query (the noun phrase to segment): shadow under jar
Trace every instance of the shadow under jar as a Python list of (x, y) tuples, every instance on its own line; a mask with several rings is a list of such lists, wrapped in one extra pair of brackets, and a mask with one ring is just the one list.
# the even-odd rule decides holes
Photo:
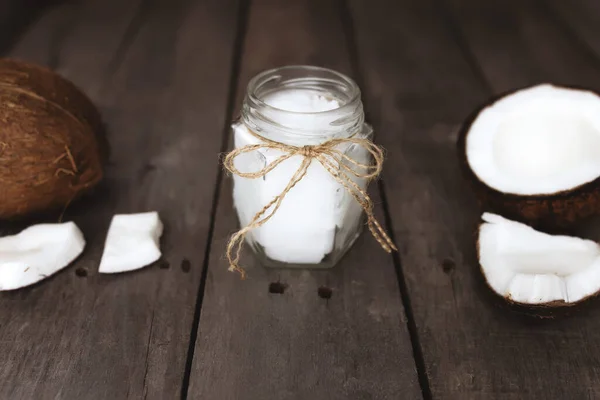
[[(372, 139), (373, 130), (365, 121), (360, 91), (355, 82), (343, 74), (324, 68), (308, 66), (289, 66), (266, 71), (256, 76), (249, 82), (240, 117), (232, 125), (235, 148), (264, 143), (250, 132), (270, 140), (298, 147), (320, 144), (335, 138), (349, 138)], [(277, 268), (331, 268), (338, 262), (362, 232), (364, 224), (364, 213), (360, 203), (314, 158), (307, 173), (285, 196), (279, 208), (265, 224), (250, 231), (245, 239), (262, 265)], [(296, 154), (263, 176), (251, 179), (234, 175), (233, 199), (238, 218), (242, 227), (247, 226), (258, 212), (276, 197), (282, 193), (300, 166), (304, 157)], [(286, 153), (278, 149), (261, 149), (238, 156), (235, 161), (236, 169), (245, 172), (257, 172)], [(351, 143), (341, 143), (335, 148), (357, 162), (367, 164), (371, 162), (371, 156), (362, 146)], [(347, 174), (361, 189), (366, 190), (368, 180)], [(340, 161), (330, 158), (337, 166)]]

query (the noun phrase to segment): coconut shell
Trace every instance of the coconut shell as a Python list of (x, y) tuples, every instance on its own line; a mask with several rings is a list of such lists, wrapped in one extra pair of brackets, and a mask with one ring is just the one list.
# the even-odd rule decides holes
[(479, 288), (485, 289), (485, 293), (488, 300), (501, 307), (524, 316), (545, 319), (563, 318), (571, 315), (575, 309), (578, 313), (589, 306), (593, 299), (598, 297), (600, 291), (585, 297), (576, 302), (568, 303), (562, 300), (557, 300), (549, 302), (531, 304), (515, 301), (509, 296), (506, 297), (496, 292), (488, 281), (480, 261), (480, 251), (479, 232), (484, 223), (480, 223), (476, 229), (474, 237), (477, 261), (477, 281)]
[(0, 218), (9, 219), (49, 210), (63, 208), (78, 197), (95, 186), (102, 178), (103, 153), (101, 146), (102, 125), (100, 116), (93, 104), (77, 87), (51, 70), (32, 64), (14, 60), (0, 59), (0, 183), (3, 189), (0, 193)]
[(572, 226), (593, 216), (600, 214), (600, 177), (595, 180), (568, 190), (551, 194), (539, 195), (520, 195), (501, 192), (489, 186), (478, 178), (469, 165), (466, 152), (466, 140), (472, 124), (482, 109), (507, 94), (497, 97), (477, 110), (467, 119), (459, 133), (457, 144), (458, 157), (463, 174), (473, 189), (482, 207), (482, 211), (487, 211), (501, 215), (506, 218), (525, 223), (537, 229), (549, 231), (561, 230)]

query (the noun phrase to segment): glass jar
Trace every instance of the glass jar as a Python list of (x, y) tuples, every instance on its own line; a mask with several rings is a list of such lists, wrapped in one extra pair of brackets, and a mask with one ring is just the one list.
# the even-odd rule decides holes
[[(335, 138), (354, 138), (371, 139), (373, 131), (365, 122), (360, 90), (352, 79), (333, 70), (309, 66), (291, 66), (265, 71), (249, 81), (240, 117), (232, 125), (235, 148), (264, 143), (251, 132), (267, 139), (298, 147), (319, 144)], [(262, 264), (267, 267), (330, 268), (338, 262), (359, 236), (364, 225), (364, 210), (355, 199), (317, 160), (313, 160), (305, 175), (285, 196), (279, 208), (265, 224), (250, 231), (246, 236), (246, 241)], [(251, 179), (234, 175), (233, 197), (235, 209), (241, 226), (247, 226), (255, 215), (284, 190), (303, 161), (303, 155), (294, 155), (263, 176)], [(245, 172), (258, 171), (286, 153), (278, 149), (261, 148), (237, 157), (234, 163), (237, 169)], [(335, 148), (357, 162), (367, 164), (371, 162), (371, 156), (364, 147), (351, 143), (341, 143)], [(349, 175), (361, 189), (366, 190), (368, 180)]]

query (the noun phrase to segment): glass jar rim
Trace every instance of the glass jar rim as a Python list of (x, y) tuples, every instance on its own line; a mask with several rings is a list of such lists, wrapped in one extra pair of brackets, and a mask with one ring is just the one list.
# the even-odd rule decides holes
[[(355, 102), (360, 101), (361, 93), (360, 88), (354, 80), (345, 74), (329, 68), (311, 65), (286, 65), (288, 66), (277, 67), (263, 71), (253, 77), (249, 82), (247, 86), (247, 100), (250, 100), (254, 106), (273, 111), (287, 113), (294, 115), (320, 115), (337, 112), (347, 107), (349, 109), (355, 107)], [(262, 99), (256, 92), (258, 88), (274, 79), (281, 79), (281, 74), (297, 71), (313, 72), (331, 75), (330, 81), (336, 80), (347, 85), (350, 97), (337, 107), (332, 109), (317, 111), (296, 111), (284, 109), (273, 106)], [(306, 76), (307, 79), (324, 79), (321, 78)]]
[[(361, 97), (361, 92), (356, 82), (344, 74), (324, 67), (305, 65), (291, 65), (266, 70), (253, 77), (248, 84), (241, 114), (242, 119), (248, 128), (256, 133), (283, 141), (299, 143), (318, 142), (336, 137), (350, 137), (360, 131), (364, 121), (364, 112)], [(264, 100), (272, 94), (287, 90), (300, 90), (311, 91), (327, 98), (337, 100), (337, 107), (320, 111), (292, 111), (272, 106)]]

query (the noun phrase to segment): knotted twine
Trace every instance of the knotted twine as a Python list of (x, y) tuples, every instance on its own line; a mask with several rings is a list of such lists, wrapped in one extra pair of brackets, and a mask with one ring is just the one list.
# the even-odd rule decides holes
[[(361, 206), (365, 212), (369, 229), (373, 236), (384, 250), (389, 253), (397, 249), (373, 214), (373, 202), (366, 192), (352, 180), (349, 174), (362, 179), (373, 179), (381, 173), (384, 159), (383, 150), (372, 142), (366, 139), (356, 138), (335, 138), (316, 145), (294, 146), (271, 140), (249, 130), (250, 134), (263, 142), (259, 144), (249, 145), (233, 150), (227, 154), (224, 160), (224, 166), (231, 173), (243, 178), (253, 179), (263, 177), (282, 163), (295, 156), (302, 156), (303, 160), (285, 188), (258, 212), (255, 215), (248, 225), (233, 234), (227, 246), (226, 254), (229, 262), (229, 271), (238, 271), (244, 280), (246, 274), (239, 264), (240, 255), (245, 236), (248, 232), (265, 224), (277, 211), (288, 192), (299, 182), (303, 179), (313, 161), (318, 161), (331, 176), (348, 191)], [(234, 166), (235, 157), (261, 149), (272, 149), (281, 151), (283, 154), (256, 172), (242, 172)], [(374, 164), (364, 164), (355, 160), (336, 148), (339, 144), (355, 144), (362, 147), (372, 155)]]

